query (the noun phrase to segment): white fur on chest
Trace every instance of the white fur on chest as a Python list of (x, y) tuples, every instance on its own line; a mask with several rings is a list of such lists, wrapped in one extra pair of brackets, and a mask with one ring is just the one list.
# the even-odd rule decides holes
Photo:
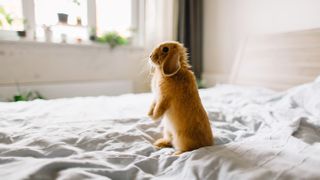
[(171, 133), (174, 129), (172, 122), (171, 122), (169, 117), (165, 114), (163, 119), (162, 120), (162, 124), (166, 130), (170, 131)]
[(159, 82), (159, 78), (155, 76), (155, 77), (152, 78), (151, 87), (155, 102), (156, 101), (158, 101), (160, 96), (160, 91)]
[[(169, 109), (164, 113), (161, 123), (164, 129), (164, 138), (166, 139), (170, 139), (174, 133), (174, 127), (168, 115), (168, 111), (170, 111)], [(160, 84), (159, 86), (160, 81), (160, 77), (154, 76), (152, 79), (151, 83), (151, 87), (155, 102), (156, 100), (156, 103), (159, 99), (161, 94)]]
[(165, 114), (161, 122), (161, 123), (163, 127), (164, 132), (163, 134), (165, 139), (169, 139), (173, 138), (174, 135), (175, 137), (175, 132), (174, 127), (172, 122), (168, 116), (169, 115)]

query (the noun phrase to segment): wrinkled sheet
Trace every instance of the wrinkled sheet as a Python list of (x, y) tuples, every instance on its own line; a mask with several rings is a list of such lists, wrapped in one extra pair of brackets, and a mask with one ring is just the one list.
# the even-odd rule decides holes
[(201, 90), (201, 97), (204, 105), (209, 115), (215, 139), (216, 145), (202, 148), (176, 156), (170, 155), (175, 151), (171, 148), (157, 150), (151, 144), (161, 136), (161, 123), (150, 120), (146, 115), (152, 98), (151, 94), (129, 94), (116, 97), (82, 97), (66, 99), (48, 100), (37, 100), (30, 102), (6, 103), (0, 103), (0, 175), (1, 179), (13, 180), (18, 179), (39, 179), (43, 180), (60, 179), (204, 179), (320, 179), (320, 78), (314, 82), (291, 89), (286, 92), (275, 92), (268, 89), (227, 85), (219, 85), (213, 88)]

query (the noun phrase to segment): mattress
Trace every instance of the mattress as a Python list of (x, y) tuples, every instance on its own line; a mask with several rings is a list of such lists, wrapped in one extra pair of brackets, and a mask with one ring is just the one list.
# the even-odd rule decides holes
[(0, 103), (0, 179), (39, 179), (43, 180), (60, 179), (208, 179), (320, 179), (320, 129), (320, 78), (312, 82), (299, 86), (284, 92), (277, 92), (267, 89), (256, 87), (245, 87), (230, 85), (218, 85), (213, 88), (200, 90), (201, 99), (208, 113), (216, 144), (209, 147), (205, 147), (176, 156), (170, 155), (175, 151), (171, 148), (156, 149), (151, 145), (157, 138), (161, 137), (161, 123), (153, 121), (146, 116), (152, 98), (151, 94), (128, 94), (120, 96), (82, 97), (51, 100), (37, 100), (29, 102), (5, 103)]

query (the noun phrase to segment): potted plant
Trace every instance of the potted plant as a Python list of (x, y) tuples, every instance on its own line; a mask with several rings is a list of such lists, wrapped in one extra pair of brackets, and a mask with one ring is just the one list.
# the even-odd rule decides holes
[[(82, 20), (80, 16), (77, 16), (76, 19), (76, 25), (81, 26), (82, 24)], [(72, 1), (73, 3), (74, 4), (78, 7), (80, 7), (81, 4), (79, 0), (74, 0)]]
[(58, 22), (62, 24), (67, 24), (68, 22), (69, 14), (68, 14), (70, 6), (69, 6), (71, 2), (70, 2), (71, 0), (67, 1), (62, 1), (62, 2), (60, 6), (60, 12), (57, 13), (58, 18)]
[(64, 13), (59, 13), (57, 14), (58, 16), (58, 20), (60, 23), (64, 23), (64, 24), (68, 23), (68, 14)]
[(96, 41), (96, 37), (97, 39), (96, 34), (96, 28), (95, 27), (91, 27), (90, 30), (89, 35), (89, 39), (92, 41)]
[[(27, 35), (27, 33), (25, 29), (17, 31), (17, 35), (21, 38), (25, 38)], [(21, 19), (21, 21), (23, 25), (22, 24), (23, 28), (26, 28), (27, 20), (25, 19)]]
[(26, 36), (26, 31), (24, 30), (20, 30), (22, 31), (17, 31), (17, 35), (21, 38), (25, 38)]
[(124, 36), (119, 35), (119, 33), (115, 32), (109, 32), (97, 38), (97, 41), (101, 43), (108, 43), (112, 49), (116, 47), (117, 46), (123, 45), (127, 45), (128, 43), (128, 38), (122, 37)]
[[(63, 3), (66, 3), (61, 5), (61, 7), (65, 10), (61, 10), (61, 12), (57, 13), (59, 23), (66, 24), (68, 23), (69, 14), (66, 12), (68, 12), (68, 8), (70, 8), (70, 5), (75, 4), (76, 6), (80, 6), (80, 1), (78, 0), (74, 0), (70, 1), (66, 1)], [(82, 24), (81, 19), (80, 17), (77, 17), (77, 25), (81, 25)]]
[(52, 38), (52, 34), (51, 27), (46, 25), (42, 25), (43, 30), (45, 35), (45, 41), (47, 42), (51, 42)]
[(21, 91), (19, 83), (16, 84), (17, 92), (11, 99), (8, 100), (13, 102), (22, 101), (29, 101), (37, 99), (45, 99), (39, 92), (34, 90), (28, 91)]
[(23, 101), (31, 101), (37, 99), (44, 99), (44, 97), (37, 91), (27, 91), (23, 92), (18, 92), (18, 93), (14, 95), (10, 101), (14, 102)]

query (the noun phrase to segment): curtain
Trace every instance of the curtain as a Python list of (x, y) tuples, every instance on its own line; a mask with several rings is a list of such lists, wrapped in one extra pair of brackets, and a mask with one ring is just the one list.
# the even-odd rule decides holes
[(146, 50), (149, 51), (153, 49), (156, 45), (164, 41), (175, 40), (177, 39), (178, 13), (178, 0), (146, 0), (145, 3), (145, 42)]
[(203, 21), (202, 23), (203, 16), (202, 11), (203, 13), (203, 0), (179, 0), (178, 15), (178, 38), (177, 36), (179, 42), (183, 43), (188, 50), (190, 63), (197, 79), (201, 79), (201, 75), (203, 70), (202, 53), (202, 37)]

